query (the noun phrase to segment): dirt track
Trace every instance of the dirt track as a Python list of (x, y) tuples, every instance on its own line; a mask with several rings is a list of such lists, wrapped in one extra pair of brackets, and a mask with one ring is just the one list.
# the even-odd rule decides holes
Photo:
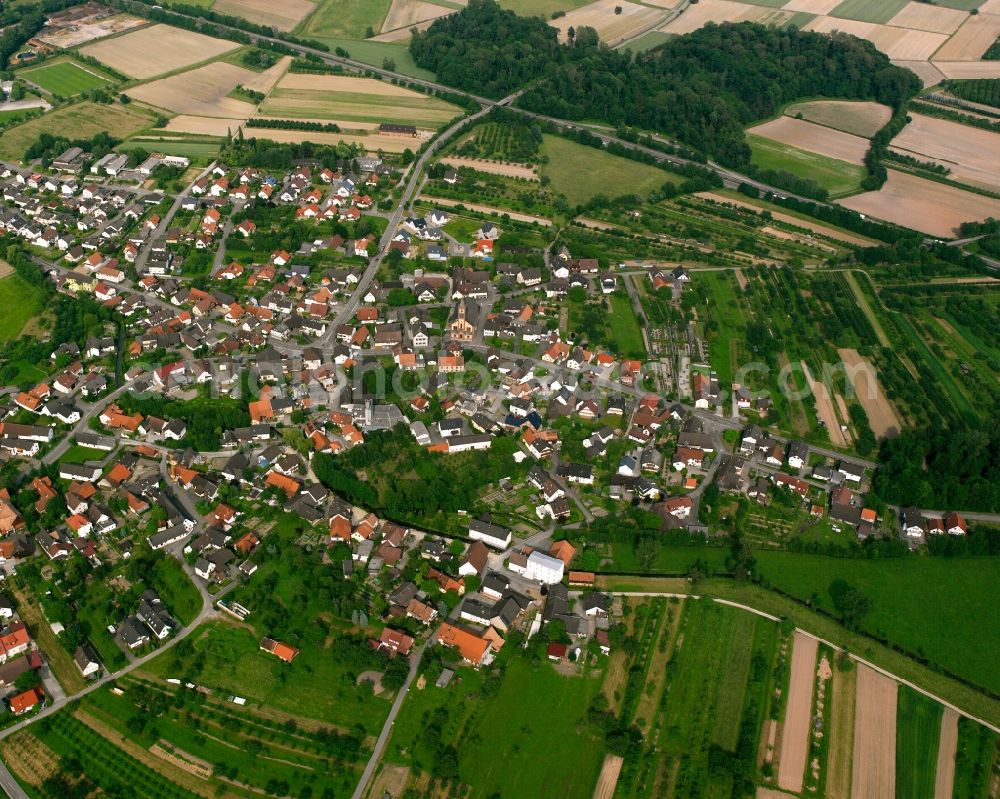
[(612, 799), (623, 764), (623, 757), (608, 754), (605, 758), (595, 790), (593, 795), (593, 799)]
[(898, 687), (895, 681), (866, 666), (858, 664), (852, 786), (851, 799), (895, 799), (896, 718)]
[(951, 708), (945, 706), (942, 717), (936, 773), (935, 799), (952, 799), (955, 772), (959, 714)]
[(801, 792), (808, 752), (812, 698), (818, 648), (818, 640), (797, 630), (793, 642), (790, 685), (782, 735), (778, 777), (779, 787), (797, 793)]

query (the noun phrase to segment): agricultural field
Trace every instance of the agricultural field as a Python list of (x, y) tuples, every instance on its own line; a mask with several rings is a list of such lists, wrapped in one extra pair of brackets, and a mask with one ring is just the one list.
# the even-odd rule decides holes
[(20, 160), (29, 146), (33, 144), (41, 133), (57, 130), (72, 130), (76, 136), (83, 138), (91, 137), (105, 130), (114, 137), (124, 139), (151, 124), (153, 120), (147, 113), (133, 106), (111, 105), (100, 105), (88, 102), (84, 102), (59, 108), (41, 117), (34, 118), (4, 131), (0, 136), (0, 159)]
[(692, 32), (711, 22), (720, 24), (724, 22), (754, 22), (770, 25), (802, 27), (812, 20), (815, 13), (801, 7), (803, 3), (793, 0), (783, 8), (778, 8), (779, 3), (766, 3), (752, 4), (748, 2), (735, 2), (731, 0), (700, 0), (699, 4), (690, 7), (660, 30), (670, 34), (683, 34)]
[(668, 182), (680, 182), (681, 178), (651, 165), (643, 164), (556, 136), (544, 135), (541, 152), (548, 159), (541, 169), (541, 174), (549, 178), (554, 189), (565, 196), (571, 205), (584, 204), (599, 194), (611, 197), (632, 194), (644, 197)]
[(839, 200), (839, 204), (879, 219), (915, 229), (932, 236), (947, 239), (955, 237), (962, 222), (984, 220), (989, 217), (1000, 218), (1000, 201), (895, 170), (889, 169), (886, 184), (878, 191), (865, 193)]
[(664, 11), (624, 0), (595, 0), (589, 4), (570, 11), (564, 16), (551, 20), (550, 24), (559, 30), (561, 39), (565, 40), (566, 34), (569, 28), (591, 27), (596, 30), (602, 42), (612, 47), (643, 32), (664, 16)]
[(415, 125), (422, 128), (435, 128), (462, 113), (459, 108), (442, 100), (376, 79), (321, 75), (289, 74), (280, 80), (261, 108), (261, 116), (277, 118), (333, 121), (348, 129), (372, 129), (384, 122)]
[(304, 19), (314, 12), (317, 6), (312, 0), (283, 0), (279, 3), (275, 3), (270, 0), (215, 0), (210, 9), (216, 13), (243, 17), (251, 22), (276, 28), (283, 31), (291, 31)]
[(82, 52), (101, 61), (117, 71), (135, 78), (150, 78), (181, 69), (215, 58), (240, 47), (237, 43), (217, 39), (194, 32), (157, 24), (108, 40), (98, 42), (82, 48)]
[(864, 167), (844, 161), (814, 153), (752, 134), (748, 134), (747, 141), (751, 149), (751, 162), (762, 169), (787, 171), (803, 179), (812, 179), (834, 197), (844, 196), (857, 192), (865, 175)]
[(388, 12), (381, 26), (381, 33), (385, 34), (394, 31), (399, 31), (408, 40), (410, 29), (415, 26), (422, 28), (435, 19), (455, 12), (456, 8), (422, 0), (393, 0)]
[(831, 16), (846, 19), (851, 19), (876, 23), (886, 23), (907, 5), (908, 0), (844, 0), (829, 12)]
[(947, 167), (950, 171), (948, 177), (955, 181), (993, 191), (1000, 190), (1000, 166), (993, 154), (1000, 151), (1000, 134), (948, 120), (911, 113), (910, 121), (892, 141), (892, 150), (925, 161), (930, 161)]
[(840, 101), (827, 101), (821, 100), (797, 103), (787, 106), (784, 112), (786, 116), (803, 119), (813, 123), (859, 137), (870, 138), (890, 120), (892, 110), (887, 106), (872, 102)]
[(957, 730), (957, 747), (955, 764), (954, 797), (969, 797), (973, 799), (988, 799), (992, 772), (1000, 752), (998, 746), (1000, 739), (996, 733), (964, 717), (958, 720)]
[(522, 16), (542, 16), (549, 20), (554, 12), (561, 11), (568, 12), (588, 4), (591, 0), (498, 0), (501, 7), (513, 11)]
[[(199, 68), (141, 85), (130, 90), (130, 96), (156, 107), (184, 115), (222, 119), (230, 121), (238, 119), (244, 121), (255, 113), (257, 107), (251, 103), (227, 96), (238, 86), (257, 76), (249, 70), (220, 61)], [(209, 132), (190, 130), (186, 132)]]
[(47, 92), (64, 97), (70, 97), (92, 89), (107, 86), (112, 78), (90, 65), (84, 65), (69, 59), (55, 59), (40, 66), (19, 71), (17, 75), (37, 85)]
[(936, 772), (943, 707), (907, 686), (899, 685), (898, 697), (896, 744), (896, 796), (902, 799), (933, 799), (935, 794)]
[(302, 37), (315, 39), (332, 46), (330, 39), (365, 39), (382, 29), (382, 24), (388, 14), (392, 0), (319, 0), (316, 11), (296, 29), (296, 33)]
[(0, 279), (0, 306), (4, 311), (0, 316), (0, 343), (17, 339), (28, 322), (38, 311), (41, 298), (41, 291), (28, 283), (16, 274), (11, 274)]
[(749, 134), (834, 159), (862, 166), (869, 143), (867, 139), (810, 122), (803, 119), (797, 119), (786, 115), (748, 129)]

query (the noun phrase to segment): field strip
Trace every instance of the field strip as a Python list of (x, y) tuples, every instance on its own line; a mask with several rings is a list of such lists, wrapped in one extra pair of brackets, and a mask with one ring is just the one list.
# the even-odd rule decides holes
[(123, 752), (159, 774), (168, 780), (195, 794), (208, 798), (214, 796), (214, 790), (202, 780), (187, 771), (168, 766), (167, 762), (122, 735), (115, 729), (79, 707), (72, 715)]
[(865, 666), (859, 666), (858, 670), (855, 721), (853, 769), (851, 799), (895, 799), (896, 722), (898, 687), (894, 680)]
[(942, 717), (936, 770), (935, 799), (952, 799), (956, 762), (959, 714), (952, 709), (945, 707)]
[(846, 671), (836, 666), (833, 671), (832, 684), (832, 697), (827, 701), (832, 701), (829, 734), (830, 738), (827, 764), (826, 795), (829, 799), (850, 799), (856, 698), (857, 668)]
[(804, 780), (804, 774), (808, 752), (812, 699), (819, 642), (815, 638), (796, 632), (793, 642), (791, 669), (791, 679), (781, 740), (778, 779), (779, 787), (797, 793), (801, 792)]
[(856, 399), (860, 402), (866, 413), (871, 427), (876, 436), (881, 437), (896, 435), (900, 432), (902, 425), (898, 414), (879, 383), (876, 371), (868, 359), (863, 357), (855, 349), (843, 348), (837, 351), (847, 368), (849, 376), (853, 376), (852, 383)]
[(593, 799), (612, 799), (622, 767), (624, 762), (622, 756), (612, 755), (610, 754), (605, 757), (595, 790), (594, 789)]
[(880, 344), (884, 347), (891, 347), (890, 342), (881, 325), (880, 321), (875, 314), (867, 298), (864, 294), (853, 273), (847, 272), (845, 277), (860, 307), (871, 324)]
[(468, 167), (486, 173), (538, 181), (539, 177), (537, 171), (531, 167), (515, 164), (479, 159), (456, 157), (447, 157), (439, 159), (441, 162), (457, 168)]
[(448, 207), (454, 207), (461, 206), (467, 209), (488, 214), (507, 214), (512, 220), (530, 223), (537, 223), (544, 226), (551, 226), (553, 221), (540, 217), (490, 206), (469, 203), (464, 201), (438, 198), (422, 194), (418, 199), (424, 201)]
[(0, 745), (0, 754), (7, 765), (22, 783), (38, 787), (49, 777), (59, 772), (61, 758), (29, 731), (23, 731), (6, 739)]
[(804, 360), (800, 363), (810, 391), (814, 399), (817, 416), (824, 424), (832, 444), (839, 447), (848, 447), (850, 443), (841, 429), (840, 423), (837, 418), (832, 398), (827, 386), (815, 380)]
[[(663, 687), (661, 678), (665, 678), (666, 666), (674, 651), (684, 611), (683, 601), (675, 606), (668, 605), (664, 610), (663, 615), (673, 611), (673, 621), (665, 619), (657, 642), (654, 642), (654, 651), (650, 658), (647, 675), (657, 688), (651, 692), (642, 691), (634, 716), (634, 722), (643, 719), (648, 723), (642, 729), (649, 729), (648, 724), (653, 720)], [(665, 642), (661, 650), (659, 645), (660, 641)]]

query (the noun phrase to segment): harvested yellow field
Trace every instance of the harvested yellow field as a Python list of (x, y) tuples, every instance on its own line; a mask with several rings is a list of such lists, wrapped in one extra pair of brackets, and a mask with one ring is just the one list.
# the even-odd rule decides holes
[(927, 31), (950, 34), (955, 32), (965, 21), (969, 15), (964, 11), (932, 5), (927, 3), (911, 1), (892, 18), (887, 25), (908, 28), (916, 30)]
[(435, 128), (460, 114), (459, 108), (442, 100), (376, 79), (328, 75), (287, 74), (279, 82), (261, 108), (261, 115), (287, 119), (305, 119), (332, 121), (410, 124), (424, 128)]
[(897, 66), (909, 69), (915, 73), (920, 79), (925, 87), (936, 85), (944, 79), (944, 76), (934, 63), (925, 61), (910, 61), (894, 60), (892, 63)]
[(378, 34), (369, 41), (394, 43), (395, 42), (409, 42), (411, 35), (411, 30), (415, 28), (420, 31), (426, 31), (435, 20), (426, 20), (411, 26), (401, 28)]
[(868, 667), (858, 664), (854, 746), (854, 756), (851, 799), (893, 799), (895, 795), (895, 770), (897, 687), (895, 681)]
[(934, 66), (948, 79), (977, 79), (1000, 78), (1000, 61), (944, 61), (934, 60)]
[(1000, 201), (890, 169), (886, 183), (879, 191), (866, 193), (839, 200), (838, 204), (868, 215), (941, 238), (954, 238), (960, 223), (967, 221), (982, 221), (989, 217), (1000, 218)]
[(462, 167), (468, 167), (485, 173), (537, 181), (539, 177), (536, 169), (524, 165), (470, 158), (452, 157), (446, 157), (439, 160), (444, 163), (457, 168)]
[(892, 149), (925, 160), (931, 160), (946, 166), (951, 170), (950, 176), (958, 181), (993, 190), (1000, 188), (1000, 162), (996, 157), (1000, 150), (1000, 134), (962, 124), (911, 112), (909, 122), (892, 142)]
[(238, 86), (254, 78), (256, 74), (249, 70), (223, 62), (215, 62), (205, 66), (136, 87), (129, 92), (132, 97), (160, 108), (186, 115), (246, 120), (256, 112), (256, 107), (251, 103), (226, 96)]
[[(560, 38), (565, 39), (569, 27), (579, 28), (585, 26), (595, 28), (602, 42), (612, 46), (636, 35), (654, 24), (665, 15), (663, 11), (623, 0), (595, 0), (595, 2), (568, 12), (565, 16), (554, 20), (550, 23), (560, 31)], [(620, 13), (615, 12), (620, 8)]]
[(135, 78), (149, 78), (179, 69), (217, 57), (238, 48), (238, 44), (161, 24), (157, 24), (109, 40), (105, 40), (82, 48), (81, 52), (95, 58), (118, 71)]
[(415, 149), (420, 142), (411, 138), (374, 135), (355, 135), (340, 133), (253, 128), (244, 128), (245, 138), (256, 138), (274, 141), (280, 143), (299, 143), (307, 141), (319, 144), (337, 144), (341, 142), (363, 146), (370, 153), (381, 151), (392, 153), (402, 153), (406, 148)]
[(592, 799), (612, 799), (622, 767), (624, 762), (622, 757), (608, 754), (605, 758)]
[(870, 146), (867, 139), (808, 121), (787, 116), (783, 116), (774, 120), (749, 128), (747, 132), (804, 150), (859, 165), (864, 163), (864, 156)]
[(454, 13), (454, 9), (421, 0), (393, 0), (381, 28), (382, 33), (399, 29), (407, 29), (421, 22), (431, 21), (439, 17)]
[(170, 120), (164, 130), (168, 132), (179, 132), (199, 135), (218, 136), (224, 136), (235, 133), (245, 123), (246, 119), (240, 118), (218, 118), (184, 115), (178, 115)]
[(665, 32), (679, 34), (683, 34), (692, 32), (711, 22), (719, 23), (740, 21), (746, 15), (755, 11), (755, 7), (730, 0), (701, 0), (698, 4), (690, 6), (668, 25), (660, 29)]
[(824, 33), (836, 31), (851, 34), (870, 41), (880, 50), (892, 59), (921, 61), (929, 59), (948, 39), (947, 34), (901, 28), (854, 20), (847, 20), (824, 16), (816, 18), (806, 25), (803, 29)]
[(813, 689), (815, 679), (818, 648), (818, 639), (796, 630), (793, 641), (790, 685), (781, 740), (778, 777), (779, 788), (796, 793), (802, 792), (807, 757), (809, 749)]
[(887, 106), (873, 102), (829, 100), (799, 102), (785, 108), (785, 115), (791, 117), (801, 116), (804, 120), (860, 137), (870, 138), (891, 119), (891, 109)]
[(955, 710), (946, 706), (943, 711), (939, 741), (939, 747), (935, 777), (935, 799), (952, 799), (954, 792), (954, 778), (955, 774), (959, 715)]
[(826, 15), (843, 2), (843, 0), (791, 0), (782, 7), (785, 11), (804, 12), (819, 15)]
[(986, 0), (979, 8), (979, 14), (993, 14), (1000, 15), (1000, 0)]
[(211, 11), (223, 14), (243, 17), (252, 22), (286, 31), (292, 30), (306, 17), (316, 9), (316, 5), (308, 0), (282, 0), (278, 2), (271, 0), (215, 0)]
[(877, 438), (898, 436), (902, 426), (895, 408), (886, 395), (884, 390), (878, 380), (877, 372), (868, 359), (860, 355), (856, 349), (842, 348), (837, 351), (843, 361), (851, 380), (855, 396), (866, 412), (871, 427)]
[(285, 74), (290, 66), (292, 60), (290, 56), (285, 56), (268, 69), (255, 74), (254, 72), (252, 77), (242, 83), (244, 88), (265, 94), (268, 94)]
[(1000, 14), (981, 14), (970, 16), (951, 38), (934, 54), (934, 61), (974, 61), (980, 59), (985, 52), (1000, 36)]

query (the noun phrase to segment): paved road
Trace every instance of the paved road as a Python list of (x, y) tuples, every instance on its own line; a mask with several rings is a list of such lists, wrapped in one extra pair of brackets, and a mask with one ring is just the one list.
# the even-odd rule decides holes
[(365, 792), (378, 766), (385, 747), (391, 735), (394, 722), (401, 708), (411, 684), (416, 676), (423, 653), (428, 645), (433, 645), (436, 635), (432, 635), (429, 639), (422, 644), (410, 659), (410, 669), (405, 681), (393, 703), (392, 707), (375, 744), (373, 751), (356, 788), (351, 799), (361, 799)]
[(78, 407), (81, 414), (81, 420), (73, 429), (64, 435), (59, 443), (42, 458), (42, 462), (46, 464), (55, 463), (69, 448), (72, 444), (72, 439), (79, 434), (90, 431), (89, 423), (90, 419), (95, 418), (109, 405), (113, 402), (122, 394), (131, 388), (131, 382), (127, 381), (122, 386), (95, 403), (81, 403)]

